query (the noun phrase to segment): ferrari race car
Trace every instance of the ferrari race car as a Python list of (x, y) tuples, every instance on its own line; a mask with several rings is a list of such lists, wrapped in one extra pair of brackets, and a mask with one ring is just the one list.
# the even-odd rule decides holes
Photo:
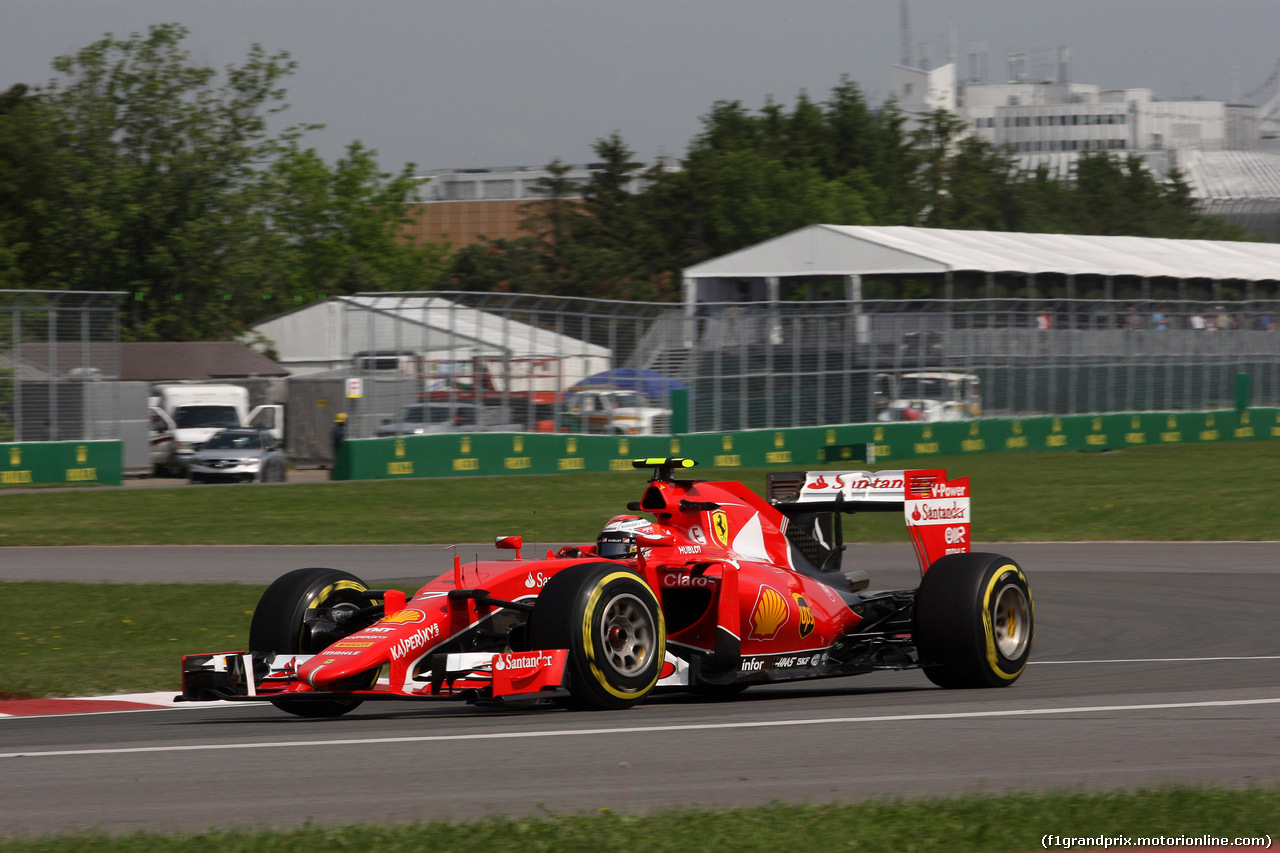
[[(513, 559), (465, 562), (455, 555), (453, 568), (409, 596), (398, 590), (374, 590), (354, 574), (330, 568), (303, 568), (285, 574), (267, 588), (252, 616), (248, 650), (184, 656), (182, 701), (266, 701), (296, 716), (318, 717), (342, 715), (367, 700), (464, 700), (477, 703), (544, 701), (579, 709), (623, 709), (641, 702), (655, 689), (673, 688), (726, 696), (754, 684), (916, 668), (942, 687), (1005, 687), (1017, 680), (1029, 658), (1034, 632), (1034, 605), (1023, 570), (1008, 557), (970, 552), (968, 479), (948, 480), (943, 470), (835, 471), (769, 474), (763, 499), (739, 482), (708, 482), (675, 477), (697, 463), (685, 458), (658, 458), (633, 462), (653, 472), (640, 500), (627, 505), (633, 515), (614, 517), (594, 545), (567, 547), (535, 559), (522, 559), (520, 537), (499, 537), (497, 546), (515, 551)], [(923, 576), (915, 589), (871, 591), (865, 572), (841, 570), (845, 513), (903, 512)]]

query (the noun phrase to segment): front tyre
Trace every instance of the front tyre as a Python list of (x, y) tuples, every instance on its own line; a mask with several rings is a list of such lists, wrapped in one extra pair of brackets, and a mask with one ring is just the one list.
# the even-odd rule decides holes
[(605, 710), (629, 708), (642, 701), (657, 683), (665, 656), (665, 621), (656, 595), (643, 579), (619, 563), (591, 563), (567, 568), (551, 578), (540, 593), (528, 623), (528, 641), (531, 649), (568, 648), (571, 679), (569, 707), (581, 710)]
[[(352, 624), (344, 628), (344, 616), (350, 615), (370, 604), (365, 583), (352, 573), (329, 568), (303, 568), (286, 573), (270, 585), (261, 597), (252, 617), (249, 642), (251, 651), (281, 654), (318, 654), (345, 633), (351, 633), (363, 625)], [(302, 699), (283, 697), (270, 700), (278, 708), (292, 714), (305, 717), (332, 717), (347, 713), (361, 704), (361, 700)], [(356, 677), (353, 684), (344, 685), (350, 689), (370, 689), (378, 674), (376, 669)]]
[(948, 688), (1007, 687), (1019, 678), (1030, 655), (1034, 631), (1034, 606), (1026, 578), (1020, 567), (1010, 558), (988, 553), (949, 554), (934, 562), (925, 574), (915, 597), (913, 632), (922, 668), (932, 683)]

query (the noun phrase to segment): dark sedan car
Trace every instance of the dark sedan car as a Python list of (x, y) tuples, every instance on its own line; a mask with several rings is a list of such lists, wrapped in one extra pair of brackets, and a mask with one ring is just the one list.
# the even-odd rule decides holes
[(192, 456), (188, 464), (189, 483), (214, 482), (285, 482), (287, 459), (283, 449), (269, 432), (256, 429), (226, 429), (217, 433)]

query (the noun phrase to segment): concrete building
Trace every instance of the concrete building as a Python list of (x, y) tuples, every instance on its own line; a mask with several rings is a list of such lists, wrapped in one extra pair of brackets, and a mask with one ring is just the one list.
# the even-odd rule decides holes
[[(542, 184), (553, 176), (543, 167), (500, 167), (496, 168), (431, 171), (423, 174), (422, 202), (413, 211), (414, 222), (405, 231), (420, 242), (448, 243), (457, 248), (486, 239), (511, 239), (526, 235), (520, 229), (523, 206), (543, 199)], [(590, 164), (572, 166), (565, 178), (577, 187), (585, 186), (599, 166)], [(570, 198), (580, 198), (580, 193), (573, 193)]]

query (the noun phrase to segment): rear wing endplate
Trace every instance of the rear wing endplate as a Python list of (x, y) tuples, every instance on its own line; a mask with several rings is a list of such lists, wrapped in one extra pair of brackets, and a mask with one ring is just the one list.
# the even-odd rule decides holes
[(767, 474), (766, 499), (786, 516), (806, 516), (828, 512), (835, 513), (902, 511), (923, 574), (934, 561), (947, 554), (966, 553), (970, 550), (970, 495), (968, 477), (948, 481), (945, 469), (853, 471), (818, 471)]

